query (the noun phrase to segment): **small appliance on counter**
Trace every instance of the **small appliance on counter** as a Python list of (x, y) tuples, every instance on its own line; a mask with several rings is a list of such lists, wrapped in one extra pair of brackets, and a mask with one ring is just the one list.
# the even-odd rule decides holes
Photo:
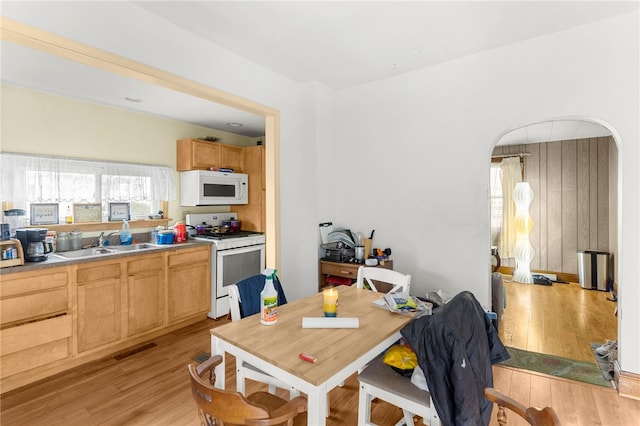
[(24, 254), (25, 261), (30, 262), (34, 262), (45, 261), (47, 258), (49, 253), (53, 253), (53, 247), (52, 243), (46, 241), (47, 229), (45, 228), (30, 228), (26, 229), (16, 229), (16, 235), (22, 246)]
[(10, 238), (16, 238), (16, 230), (23, 227), (28, 225), (26, 218), (26, 211), (22, 209), (10, 209), (8, 210), (4, 210), (4, 221), (9, 224), (10, 232)]

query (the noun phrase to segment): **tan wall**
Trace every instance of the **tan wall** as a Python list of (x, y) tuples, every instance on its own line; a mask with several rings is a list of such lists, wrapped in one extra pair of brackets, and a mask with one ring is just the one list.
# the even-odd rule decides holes
[[(144, 114), (108, 107), (14, 86), (2, 84), (1, 139), (0, 150), (7, 152), (27, 153), (89, 159), (106, 160), (169, 166), (175, 170), (176, 152), (176, 140), (188, 137), (216, 136), (223, 143), (245, 146), (254, 145), (256, 139), (244, 136)], [(176, 200), (169, 203), (169, 216), (173, 221), (182, 219), (185, 212), (211, 211), (215, 208), (189, 207), (187, 211), (179, 206)], [(216, 207), (214, 211), (229, 211), (228, 206)], [(176, 186), (180, 182), (176, 173)]]
[[(529, 181), (535, 195), (529, 211), (535, 224), (529, 239), (537, 253), (531, 265), (532, 269), (577, 274), (577, 250), (592, 249), (613, 252), (616, 246), (616, 214), (617, 162), (611, 156), (617, 157), (617, 149), (611, 137), (585, 139), (560, 141), (544, 143), (495, 147), (494, 155), (527, 152), (532, 155), (525, 156), (525, 180)], [(513, 259), (505, 259), (504, 266), (515, 266)]]

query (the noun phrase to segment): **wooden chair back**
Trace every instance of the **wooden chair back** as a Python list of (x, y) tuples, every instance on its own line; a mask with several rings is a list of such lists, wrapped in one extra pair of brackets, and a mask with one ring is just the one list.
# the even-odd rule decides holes
[[(215, 377), (214, 368), (223, 361), (221, 356), (216, 355), (199, 365), (193, 363), (188, 366), (193, 397), (198, 407), (202, 424), (208, 426), (272, 426), (281, 425), (291, 426), (300, 424), (299, 418), (306, 422), (306, 417), (298, 416), (298, 414), (306, 411), (306, 400), (299, 397), (294, 400), (286, 401), (265, 392), (258, 392), (246, 398), (241, 393), (222, 390), (214, 387)], [(254, 399), (256, 403), (250, 400)]]
[(484, 393), (487, 399), (498, 405), (497, 421), (502, 426), (507, 425), (507, 417), (505, 409), (511, 410), (527, 421), (530, 425), (537, 426), (559, 426), (560, 422), (554, 410), (550, 407), (546, 407), (542, 409), (534, 407), (527, 407), (515, 400), (503, 394), (492, 388), (486, 388)]
[(365, 288), (365, 282), (373, 292), (379, 292), (374, 283), (376, 281), (390, 284), (394, 287), (389, 291), (392, 292), (403, 291), (409, 294), (411, 275), (388, 269), (376, 267), (370, 267), (360, 266), (357, 273), (356, 286), (358, 288)]

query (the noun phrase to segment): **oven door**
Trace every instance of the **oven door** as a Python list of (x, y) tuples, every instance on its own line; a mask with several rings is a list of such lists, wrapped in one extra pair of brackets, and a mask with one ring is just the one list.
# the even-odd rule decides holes
[(212, 307), (215, 318), (225, 315), (229, 312), (228, 291), (228, 286), (234, 284), (243, 279), (263, 272), (265, 268), (265, 244), (259, 244), (243, 247), (224, 250), (216, 250), (215, 259), (215, 300), (212, 300)]

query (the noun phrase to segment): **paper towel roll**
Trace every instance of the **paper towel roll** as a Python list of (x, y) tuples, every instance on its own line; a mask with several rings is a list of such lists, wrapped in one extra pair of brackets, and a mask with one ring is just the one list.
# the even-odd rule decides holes
[(355, 317), (302, 317), (302, 328), (359, 328), (359, 318)]

